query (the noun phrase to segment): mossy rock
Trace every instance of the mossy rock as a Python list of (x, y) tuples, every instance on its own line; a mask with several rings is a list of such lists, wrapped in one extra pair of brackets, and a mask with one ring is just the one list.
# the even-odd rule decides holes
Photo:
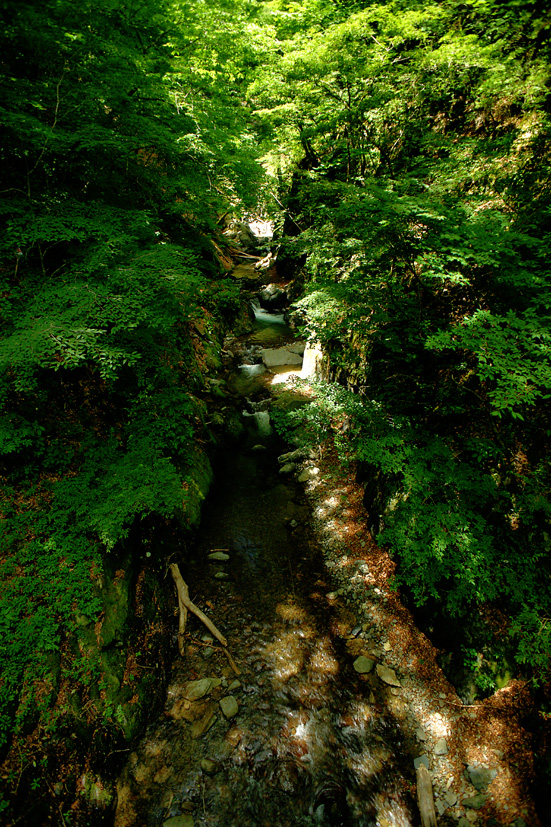
[(184, 485), (183, 508), (181, 515), (181, 522), (184, 527), (189, 529), (197, 527), (200, 521), (202, 505), (210, 489), (213, 479), (213, 470), (209, 459), (206, 453), (200, 449), (195, 449), (190, 465), (192, 466), (186, 477)]

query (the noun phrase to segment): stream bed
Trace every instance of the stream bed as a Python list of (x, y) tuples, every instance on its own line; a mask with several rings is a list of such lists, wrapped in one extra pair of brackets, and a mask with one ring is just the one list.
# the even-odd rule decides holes
[[(331, 599), (332, 584), (326, 571), (302, 486), (291, 476), (281, 476), (277, 457), (287, 449), (270, 427), (267, 375), (258, 358), (260, 347), (276, 347), (293, 339), (282, 318), (257, 311), (258, 323), (255, 333), (236, 343), (243, 358), (230, 382), (243, 400), (244, 437), (223, 449), (213, 489), (204, 507), (202, 525), (191, 546), (177, 560), (193, 600), (226, 637), (234, 666), (203, 624), (194, 615), (187, 621), (185, 658), (175, 657), (164, 708), (131, 753), (119, 783), (115, 827), (193, 827), (288, 827), (310, 826), (403, 827), (418, 823), (412, 796), (411, 758), (402, 747), (400, 731), (375, 698), (372, 676), (356, 673), (345, 641), (363, 635), (350, 610)], [(175, 652), (178, 617), (173, 618)]]

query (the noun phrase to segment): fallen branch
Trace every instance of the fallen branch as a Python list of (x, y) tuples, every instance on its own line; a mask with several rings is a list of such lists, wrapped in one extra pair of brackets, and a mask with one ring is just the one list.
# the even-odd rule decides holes
[(178, 643), (180, 654), (184, 655), (184, 637), (188, 610), (197, 616), (222, 645), (226, 649), (227, 645), (227, 641), (210, 620), (189, 598), (189, 589), (182, 577), (179, 568), (177, 564), (170, 564), (170, 570), (176, 586), (178, 597), (180, 611)]

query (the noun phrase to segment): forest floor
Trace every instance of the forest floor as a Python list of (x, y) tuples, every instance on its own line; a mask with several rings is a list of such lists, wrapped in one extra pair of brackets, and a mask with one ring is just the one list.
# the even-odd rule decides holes
[[(352, 656), (365, 655), (377, 663), (376, 670), (363, 678), (372, 685), (378, 701), (390, 710), (402, 732), (406, 748), (430, 768), (439, 824), (538, 827), (542, 824), (530, 794), (534, 776), (533, 737), (522, 723), (534, 710), (534, 702), (527, 683), (517, 679), (485, 700), (465, 706), (437, 663), (439, 651), (418, 628), (412, 615), (393, 586), (395, 566), (388, 552), (375, 544), (368, 530), (362, 486), (356, 482), (354, 469), (344, 469), (333, 450), (327, 448), (316, 462), (320, 472), (306, 483), (306, 493), (311, 503), (314, 526), (319, 536), (325, 560), (335, 583), (339, 584), (334, 600), (343, 602), (363, 631), (350, 636), (347, 645)], [(390, 672), (384, 672), (380, 666), (389, 667)]]

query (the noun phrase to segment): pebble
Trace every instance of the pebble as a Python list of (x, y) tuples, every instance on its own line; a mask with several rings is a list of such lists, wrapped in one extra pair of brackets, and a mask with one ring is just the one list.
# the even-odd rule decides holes
[(424, 754), (414, 759), (414, 768), (418, 770), (419, 766), (423, 765), (428, 769), (430, 769), (429, 760), (428, 755)]
[(224, 580), (228, 579), (229, 575), (225, 572), (223, 571), (217, 571), (214, 576), (215, 578), (220, 580)]
[(230, 685), (229, 684), (228, 691), (231, 692), (236, 691), (236, 690), (241, 688), (242, 684), (241, 683), (238, 679), (234, 679)]
[(416, 736), (419, 741), (424, 741), (427, 739), (427, 735), (421, 727), (419, 727), (416, 731)]

